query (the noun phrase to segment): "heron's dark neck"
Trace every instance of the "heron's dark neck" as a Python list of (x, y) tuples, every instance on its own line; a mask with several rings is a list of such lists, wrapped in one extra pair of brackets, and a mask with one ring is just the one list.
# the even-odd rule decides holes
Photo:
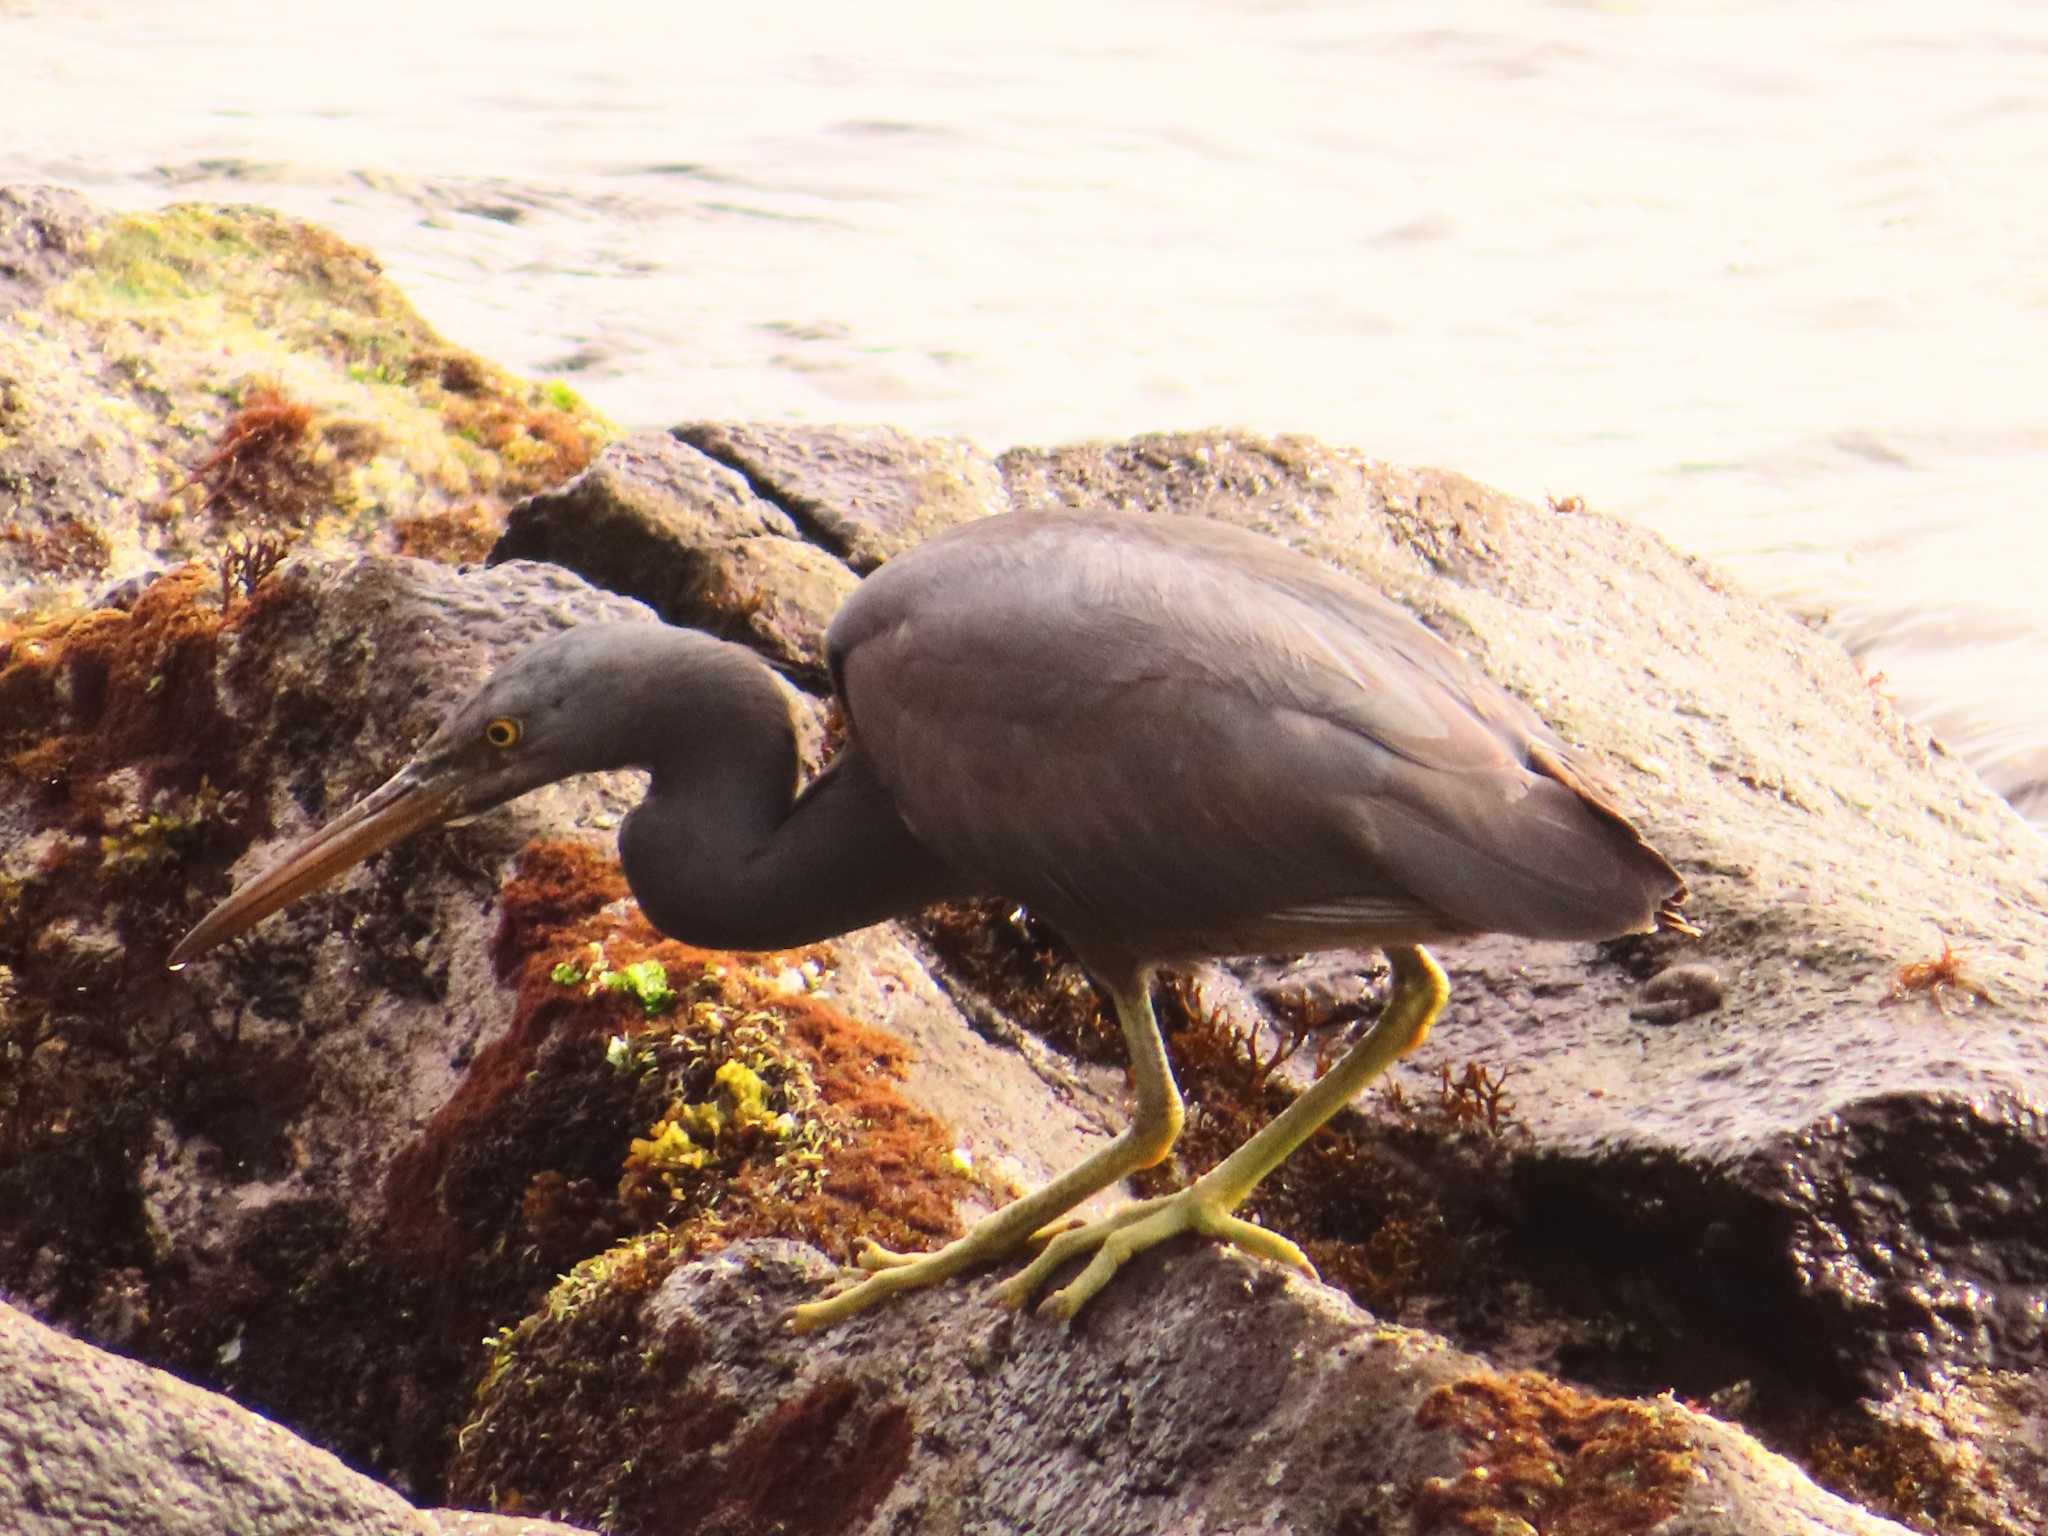
[(646, 733), (653, 779), (646, 799), (627, 818), (620, 837), (623, 865), (636, 898), (655, 927), (686, 942), (716, 948), (775, 949), (831, 937), (963, 892), (958, 881), (913, 838), (860, 753), (849, 748), (802, 797), (796, 797), (797, 753), (787, 703), (768, 670), (736, 647), (722, 647), (689, 686), (674, 686), (653, 703)]

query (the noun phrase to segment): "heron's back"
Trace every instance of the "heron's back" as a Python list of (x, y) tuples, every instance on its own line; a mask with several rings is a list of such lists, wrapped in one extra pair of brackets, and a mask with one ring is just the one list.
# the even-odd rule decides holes
[(1196, 520), (1116, 514), (1012, 514), (967, 525), (891, 562), (861, 586), (832, 625), (827, 648), (857, 739), (918, 839), (974, 881), (1027, 902), (1084, 947), (1114, 946), (1144, 957), (1410, 942), (1480, 930), (1579, 940), (1650, 929), (1685, 889), (1673, 870), (1585, 780), (1556, 739), (1533, 715), (1398, 608), (1319, 563), (1251, 534)]

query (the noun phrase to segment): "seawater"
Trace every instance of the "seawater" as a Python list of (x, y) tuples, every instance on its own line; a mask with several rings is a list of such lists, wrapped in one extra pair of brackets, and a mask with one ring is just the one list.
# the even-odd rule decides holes
[(1397, 461), (1449, 465), (1524, 496), (1571, 495), (1647, 523), (1805, 612), (1827, 615), (1892, 690), (2034, 814), (2048, 816), (2048, 495), (2048, 14), (2032, 3), (1382, 3), (1034, 0), (1033, 5), (493, 3), (0, 0), (0, 181), (55, 180), (119, 207), (192, 199), (264, 202), (325, 223), (367, 246), (447, 335), (531, 374), (564, 377), (613, 418), (636, 425), (705, 417), (881, 421), (1003, 446), (1214, 424), (1309, 432)]

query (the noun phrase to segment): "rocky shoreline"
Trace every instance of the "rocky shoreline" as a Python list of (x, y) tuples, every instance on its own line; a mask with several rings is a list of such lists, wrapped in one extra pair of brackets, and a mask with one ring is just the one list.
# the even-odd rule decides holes
[[(1892, 713), (1839, 648), (1637, 528), (1305, 440), (1217, 432), (994, 454), (884, 429), (701, 423), (623, 437), (560, 387), (530, 386), (436, 338), (359, 250), (258, 209), (188, 208), (114, 219), (61, 192), (0, 190), (0, 1286), (0, 1443), (0, 1521), (26, 1529), (462, 1529), (399, 1499), (636, 1531), (2033, 1532), (2048, 1524), (2048, 851), (1936, 741)], [(1261, 1210), (1314, 1256), (1327, 1286), (1191, 1246), (1147, 1256), (1071, 1331), (990, 1308), (985, 1278), (798, 1340), (779, 1321), (866, 1235), (923, 1246), (1122, 1122), (1122, 1066), (1091, 990), (1043, 929), (1004, 909), (946, 909), (790, 955), (711, 954), (661, 939), (624, 897), (611, 843), (631, 776), (556, 786), (476, 824), (421, 838), (185, 974), (162, 971), (168, 946), (226, 887), (381, 778), (452, 700), (526, 640), (597, 615), (696, 625), (752, 645), (784, 672), (815, 763), (827, 733), (819, 639), (858, 577), (936, 529), (1011, 506), (1122, 506), (1222, 517), (1279, 537), (1372, 581), (1606, 761), (1618, 795), (1691, 881), (1702, 935), (1570, 947), (1491, 938), (1445, 950), (1453, 1003), (1426, 1050), (1272, 1180)], [(1176, 1180), (1270, 1112), (1377, 995), (1371, 955), (1202, 968), (1162, 994), (1162, 1018), (1194, 1111)], [(656, 1130), (731, 1091), (733, 1062), (776, 1112), (679, 1149)]]

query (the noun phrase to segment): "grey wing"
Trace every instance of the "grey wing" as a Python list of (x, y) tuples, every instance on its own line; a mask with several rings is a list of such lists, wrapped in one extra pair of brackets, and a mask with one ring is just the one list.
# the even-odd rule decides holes
[(1402, 939), (1487, 928), (1547, 937), (1604, 936), (1650, 925), (1679, 882), (1619, 816), (1585, 790), (1542, 725), (1399, 610), (1320, 566), (1259, 540), (1174, 519), (1001, 518), (926, 549), (873, 577), (832, 629), (833, 662), (857, 735), (918, 838), (978, 881), (1024, 900), (1077, 938), (1147, 948), (1232, 948), (1231, 936), (1321, 926), (1359, 938), (1376, 929)]

